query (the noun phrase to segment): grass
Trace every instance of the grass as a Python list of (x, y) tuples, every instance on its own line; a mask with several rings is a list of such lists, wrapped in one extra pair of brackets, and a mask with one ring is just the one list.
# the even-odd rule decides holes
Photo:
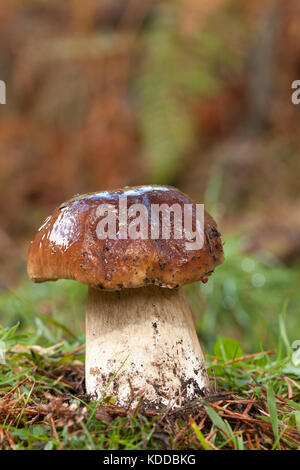
[(197, 324), (206, 355), (212, 392), (205, 400), (200, 400), (176, 411), (168, 409), (159, 411), (143, 409), (143, 404), (131, 412), (116, 406), (111, 398), (104, 393), (99, 403), (89, 402), (84, 392), (84, 337), (83, 328), (86, 288), (77, 283), (65, 281), (35, 285), (26, 280), (22, 282), (16, 292), (7, 290), (0, 293), (0, 321), (6, 326), (0, 328), (0, 449), (44, 449), (201, 449), (205, 450), (226, 449), (295, 449), (300, 447), (300, 350), (293, 347), (293, 342), (300, 338), (299, 323), (297, 316), (299, 273), (297, 266), (292, 269), (279, 264), (268, 255), (244, 255), (234, 237), (226, 244), (227, 260), (205, 286), (195, 284), (185, 290), (195, 313), (201, 312)]
[[(167, 409), (161, 411), (137, 409), (130, 413), (116, 406), (110, 397), (105, 396), (97, 403), (88, 402), (84, 394), (84, 346), (73, 342), (62, 341), (47, 348), (28, 344), (28, 335), (18, 334), (18, 327), (1, 329), (1, 344), (6, 346), (5, 359), (0, 366), (0, 448), (5, 449), (27, 450), (42, 449), (138, 449), (236, 449), (294, 449), (300, 447), (300, 397), (299, 372), (290, 356), (261, 351), (251, 357), (240, 356), (241, 348), (233, 339), (221, 338), (214, 346), (215, 354), (206, 357), (214, 392), (204, 401), (200, 400), (176, 412)], [(52, 323), (43, 325), (45, 329), (53, 328)]]
[(288, 267), (281, 263), (270, 253), (247, 254), (243, 253), (243, 240), (239, 237), (226, 237), (225, 252), (225, 263), (217, 268), (207, 284), (193, 284), (187, 287), (186, 291), (198, 321), (198, 330), (205, 345), (210, 351), (219, 336), (227, 336), (236, 338), (247, 351), (256, 351), (260, 349), (262, 344), (264, 348), (271, 349), (275, 347), (278, 337), (278, 326), (280, 315), (285, 323), (288, 337), (293, 341), (300, 339), (299, 307), (300, 303), (300, 266)]

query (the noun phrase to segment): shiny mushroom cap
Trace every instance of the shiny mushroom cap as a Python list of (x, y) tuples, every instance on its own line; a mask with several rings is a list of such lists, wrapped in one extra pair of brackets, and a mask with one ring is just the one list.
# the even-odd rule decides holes
[[(206, 211), (204, 215), (204, 243), (201, 249), (188, 249), (184, 230), (182, 239), (172, 237), (174, 221), (171, 216), (171, 236), (168, 240), (163, 238), (151, 239), (151, 216), (147, 220), (149, 238), (123, 239), (120, 234), (121, 222), (118, 211), (120, 197), (127, 198), (127, 208), (134, 204), (143, 204), (150, 215), (152, 204), (166, 204), (170, 207), (175, 203), (183, 209), (185, 204), (193, 205), (193, 212), (195, 207), (194, 201), (173, 186), (151, 186), (127, 187), (121, 189), (85, 194), (71, 199), (58, 207), (39, 229), (29, 248), (27, 268), (29, 277), (35, 282), (63, 279), (73, 279), (98, 289), (119, 290), (123, 288), (136, 288), (153, 284), (162, 287), (173, 288), (196, 281), (205, 280), (224, 259), (221, 239), (214, 220)], [(115, 207), (117, 229), (115, 238), (100, 239), (97, 232), (98, 222), (104, 218), (99, 216), (99, 206), (106, 204)], [(128, 226), (133, 218), (129, 215), (127, 221)], [(193, 219), (193, 231), (196, 223)]]

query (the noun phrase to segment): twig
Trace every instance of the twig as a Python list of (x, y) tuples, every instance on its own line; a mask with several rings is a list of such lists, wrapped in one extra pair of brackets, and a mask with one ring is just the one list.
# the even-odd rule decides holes
[[(262, 354), (262, 352), (258, 352), (260, 353), (255, 353), (239, 357), (229, 361), (225, 362), (224, 365), (229, 365), (237, 362), (241, 362), (246, 360), (251, 359), (258, 356)], [(263, 354), (269, 355), (277, 353), (276, 352), (276, 350), (267, 350), (269, 351), (264, 351)]]

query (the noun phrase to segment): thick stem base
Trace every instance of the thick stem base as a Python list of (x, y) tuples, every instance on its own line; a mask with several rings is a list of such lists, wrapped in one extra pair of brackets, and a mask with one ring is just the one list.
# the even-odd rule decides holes
[(99, 399), (104, 393), (115, 398), (118, 405), (126, 407), (134, 407), (142, 396), (145, 405), (150, 407), (173, 406), (182, 406), (185, 402), (196, 399), (205, 394), (208, 389), (208, 379), (204, 360), (195, 329), (190, 309), (181, 289), (170, 289), (151, 286), (143, 288), (123, 290), (119, 293), (89, 289), (86, 319), (86, 384), (87, 392), (93, 399)]

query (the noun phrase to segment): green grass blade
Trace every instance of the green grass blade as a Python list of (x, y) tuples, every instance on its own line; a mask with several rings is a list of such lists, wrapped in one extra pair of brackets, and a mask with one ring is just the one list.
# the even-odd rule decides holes
[(205, 450), (214, 450), (205, 439), (204, 436), (198, 427), (197, 424), (193, 421), (191, 425), (192, 428), (200, 442)]
[(278, 423), (277, 411), (275, 396), (274, 397), (274, 392), (272, 384), (269, 381), (267, 388), (267, 400), (270, 417), (271, 422), (273, 431), (276, 440), (276, 444), (279, 440)]

